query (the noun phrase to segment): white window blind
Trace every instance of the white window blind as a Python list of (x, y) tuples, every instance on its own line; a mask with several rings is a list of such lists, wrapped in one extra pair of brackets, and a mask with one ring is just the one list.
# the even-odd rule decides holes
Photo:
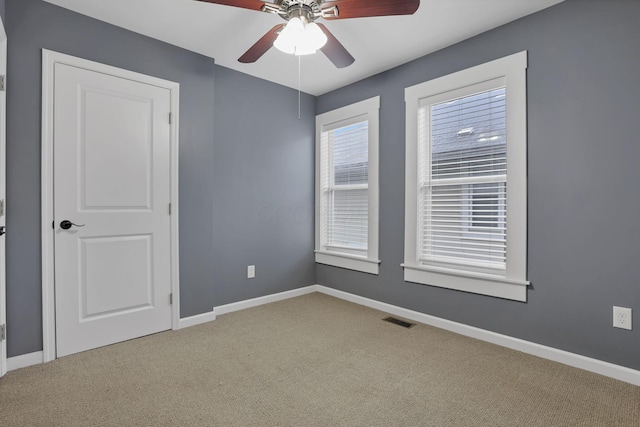
[(353, 123), (343, 124), (338, 127), (321, 131), (321, 222), (322, 244), (327, 249), (338, 249), (347, 253), (366, 255), (368, 244), (369, 204), (368, 140), (369, 130), (368, 121), (361, 118)]
[(315, 259), (316, 263), (373, 274), (379, 274), (378, 243), (378, 144), (380, 97), (374, 97), (320, 114), (316, 116), (316, 170), (315, 193)]
[(428, 98), (420, 101), (418, 112), (418, 234), (418, 261), (423, 264), (450, 264), (504, 271), (506, 267), (506, 229), (507, 144), (506, 137), (506, 88), (500, 87), (492, 90), (433, 104)]
[(527, 112), (526, 84), (527, 52), (523, 51), (405, 88), (406, 114), (405, 227), (404, 270), (405, 281), (526, 302), (528, 281), (526, 277), (527, 259)]

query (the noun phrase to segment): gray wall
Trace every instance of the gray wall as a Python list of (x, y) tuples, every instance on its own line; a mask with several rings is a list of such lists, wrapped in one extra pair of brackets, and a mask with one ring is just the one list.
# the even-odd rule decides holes
[[(612, 305), (631, 307), (640, 313), (640, 274), (639, 263), (640, 171), (639, 68), (640, 2), (633, 0), (569, 0), (561, 4), (384, 73), (317, 98), (318, 114), (376, 95), (381, 95), (380, 128), (380, 276), (375, 276), (317, 264), (315, 273), (318, 283), (396, 305), (640, 370), (640, 322), (636, 319), (635, 331), (612, 329)], [(529, 50), (528, 89), (528, 273), (532, 286), (527, 304), (403, 282), (404, 182), (405, 124), (403, 95), (405, 87), (523, 50)]]
[[(213, 263), (216, 303), (221, 304), (314, 284), (313, 226), (314, 192), (314, 150), (315, 98), (307, 95), (302, 97), (301, 120), (298, 120), (298, 101), (297, 92), (219, 66), (216, 73), (214, 173), (214, 252)], [(247, 265), (256, 265), (256, 279), (247, 280)]]
[[(8, 353), (9, 357), (42, 350), (40, 211), (40, 169), (41, 49), (45, 48), (178, 82), (181, 86), (180, 149), (180, 201), (181, 317), (211, 311), (213, 306), (313, 283), (313, 262), (310, 256), (299, 256), (313, 249), (313, 237), (308, 225), (285, 224), (257, 226), (258, 217), (226, 214), (257, 208), (265, 193), (275, 196), (274, 203), (300, 205), (310, 210), (313, 202), (310, 195), (302, 197), (300, 191), (311, 192), (313, 144), (308, 133), (313, 125), (313, 97), (304, 96), (304, 121), (297, 121), (297, 99), (293, 90), (243, 76), (237, 80), (233, 72), (216, 66), (213, 60), (74, 13), (39, 0), (9, 0), (6, 4), (10, 79), (7, 94), (7, 206), (7, 275)], [(242, 171), (228, 164), (222, 156), (248, 151), (250, 144), (259, 144), (264, 151), (268, 147), (282, 155), (276, 159), (265, 156), (244, 156)], [(214, 259), (225, 252), (247, 255), (239, 261), (258, 265), (258, 276), (249, 286), (245, 281), (246, 267)], [(278, 130), (264, 130), (264, 117), (279, 119)], [(277, 166), (293, 164), (292, 155), (303, 160), (299, 166), (285, 167), (288, 180), (282, 180), (284, 172)], [(242, 187), (242, 195), (231, 193), (225, 186)], [(236, 102), (238, 98), (252, 100), (251, 108)], [(234, 128), (242, 129), (242, 141), (233, 137)], [(263, 164), (264, 159), (282, 162), (269, 167)], [(226, 111), (227, 105), (236, 112), (232, 117)], [(285, 234), (292, 243), (282, 244)], [(233, 92), (223, 85), (235, 85)], [(223, 84), (216, 83), (218, 73)], [(291, 146), (293, 140), (301, 145)]]

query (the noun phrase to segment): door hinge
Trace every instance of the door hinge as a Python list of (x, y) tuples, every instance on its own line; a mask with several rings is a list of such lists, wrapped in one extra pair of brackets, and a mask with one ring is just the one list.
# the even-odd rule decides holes
[(0, 327), (0, 341), (2, 341), (6, 340), (6, 326), (7, 325), (3, 324)]
[(172, 203), (169, 203), (169, 205), (168, 209), (169, 215), (172, 215)]
[(0, 216), (4, 216), (5, 214), (5, 200), (3, 199), (1, 200), (0, 201)]
[(171, 292), (169, 296), (169, 302), (171, 306), (173, 303), (173, 295)]
[(169, 124), (172, 124), (172, 114), (170, 111), (169, 116)]
[(6, 83), (6, 76), (4, 75), (0, 75), (0, 91), (5, 91)]

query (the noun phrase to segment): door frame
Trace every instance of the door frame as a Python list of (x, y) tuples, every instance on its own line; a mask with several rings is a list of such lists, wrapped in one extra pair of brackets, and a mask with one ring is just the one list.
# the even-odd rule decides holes
[(171, 275), (172, 307), (172, 329), (179, 329), (180, 310), (179, 281), (178, 189), (179, 83), (169, 81), (64, 54), (42, 48), (42, 142), (41, 191), (42, 221), (41, 225), (42, 239), (42, 308), (43, 330), (43, 358), (45, 363), (54, 360), (56, 355), (55, 305), (54, 231), (52, 227), (54, 219), (54, 171), (53, 142), (54, 106), (54, 64), (59, 63), (159, 87), (170, 90), (171, 115), (170, 156), (170, 201), (171, 205), (170, 228)]
[[(0, 175), (0, 200), (5, 200), (4, 212), (1, 224), (5, 226), (6, 218), (6, 88), (7, 54), (7, 36), (2, 18), (0, 20), (0, 75), (5, 75), (5, 91), (0, 92)], [(6, 325), (6, 238), (0, 239), (0, 325)], [(4, 375), (7, 371), (7, 350), (6, 346), (7, 340), (0, 340), (0, 377)]]

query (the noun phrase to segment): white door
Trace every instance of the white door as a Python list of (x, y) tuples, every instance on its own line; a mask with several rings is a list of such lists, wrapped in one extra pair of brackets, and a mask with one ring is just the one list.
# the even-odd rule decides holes
[[(6, 185), (6, 149), (5, 145), (6, 141), (6, 102), (5, 89), (1, 87), (0, 94), (0, 235), (0, 271), (0, 377), (4, 375), (7, 371), (6, 360), (6, 338), (4, 333), (6, 326), (6, 304), (5, 281), (5, 238), (4, 238), (6, 219), (5, 203)], [(0, 75), (4, 77), (6, 74), (6, 63), (7, 39), (2, 20), (0, 20)]]
[(170, 302), (171, 284), (170, 173), (170, 125), (171, 97), (168, 89), (56, 62), (54, 72), (54, 217), (56, 350), (58, 357), (170, 329), (172, 325), (172, 314)]

